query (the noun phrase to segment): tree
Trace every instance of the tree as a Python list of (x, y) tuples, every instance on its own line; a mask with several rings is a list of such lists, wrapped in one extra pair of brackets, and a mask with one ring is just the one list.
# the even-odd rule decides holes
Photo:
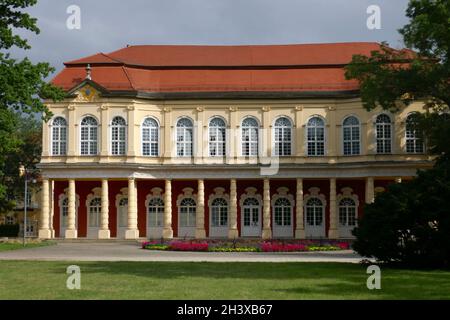
[(449, 114), (450, 98), (450, 2), (446, 0), (411, 0), (406, 11), (409, 23), (399, 30), (408, 49), (394, 50), (383, 43), (378, 51), (373, 51), (369, 57), (356, 54), (346, 69), (346, 78), (359, 80), (362, 101), (365, 108), (369, 110), (379, 107), (395, 113), (415, 101), (423, 102), (427, 112), (413, 116), (415, 125), (427, 143), (428, 151), (437, 156), (434, 167), (426, 171), (419, 171), (417, 177), (411, 181), (390, 186), (387, 191), (377, 196), (373, 204), (366, 205), (365, 212), (354, 232), (355, 238), (354, 249), (363, 256), (374, 257), (383, 262), (397, 262), (416, 265), (450, 266), (450, 157), (450, 118)]
[(0, 210), (4, 210), (12, 205), (7, 196), (8, 186), (6, 176), (6, 159), (13, 153), (19, 151), (20, 147), (24, 145), (21, 137), (14, 134), (20, 121), (16, 114), (42, 114), (43, 120), (47, 120), (52, 116), (44, 104), (42, 99), (50, 99), (55, 101), (63, 99), (65, 94), (62, 90), (45, 81), (46, 77), (55, 70), (47, 63), (40, 63), (34, 64), (27, 58), (17, 62), (7, 51), (14, 47), (26, 50), (31, 49), (27, 41), (14, 33), (16, 29), (24, 29), (39, 35), (40, 31), (36, 24), (37, 20), (21, 10), (36, 4), (38, 0), (0, 0), (0, 51), (0, 98)]
[(360, 255), (371, 257), (376, 257), (379, 261), (389, 263), (399, 263), (417, 267), (450, 267), (450, 216), (449, 212), (450, 202), (450, 167), (439, 160), (433, 169), (419, 172), (417, 178), (407, 182), (391, 185), (387, 191), (382, 193), (377, 196), (374, 203), (366, 206), (363, 218), (359, 222), (359, 226), (353, 231), (356, 238), (353, 247)]

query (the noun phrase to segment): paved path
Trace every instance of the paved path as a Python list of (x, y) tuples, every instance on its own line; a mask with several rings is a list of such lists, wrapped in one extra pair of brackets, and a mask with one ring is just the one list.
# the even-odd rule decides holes
[(88, 242), (84, 243), (58, 242), (57, 245), (36, 248), (16, 250), (12, 251), (0, 252), (0, 260), (36, 260), (59, 261), (173, 261), (196, 262), (204, 261), (213, 262), (338, 262), (357, 263), (361, 261), (361, 257), (350, 250), (329, 252), (278, 253), (216, 253), (194, 252), (170, 252), (142, 250), (138, 243), (114, 243)]

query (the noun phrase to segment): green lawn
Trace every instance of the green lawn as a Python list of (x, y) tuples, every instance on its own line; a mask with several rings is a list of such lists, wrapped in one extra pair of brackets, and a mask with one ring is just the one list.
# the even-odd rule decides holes
[[(0, 299), (450, 299), (450, 271), (419, 271), (382, 268), (382, 289), (369, 291), (366, 287), (366, 269), (360, 265), (337, 263), (192, 263), (162, 262), (82, 262), (76, 263), (68, 262), (0, 261)], [(81, 267), (81, 290), (66, 290), (66, 267), (74, 263)]]
[(55, 244), (55, 242), (49, 241), (45, 241), (41, 242), (32, 242), (26, 243), (24, 247), (22, 242), (18, 242), (14, 243), (10, 242), (4, 243), (0, 243), (0, 252), (2, 251), (6, 251), (22, 249), (28, 249), (37, 247), (41, 247)]

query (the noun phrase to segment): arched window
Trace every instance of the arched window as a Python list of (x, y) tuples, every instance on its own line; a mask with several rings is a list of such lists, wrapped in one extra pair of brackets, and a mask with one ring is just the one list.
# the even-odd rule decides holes
[(325, 125), (324, 120), (319, 117), (313, 117), (308, 121), (307, 126), (307, 150), (308, 156), (321, 156), (325, 154)]
[(180, 227), (195, 227), (196, 225), (196, 203), (194, 199), (192, 198), (185, 198), (180, 201), (179, 211)]
[(258, 199), (252, 197), (250, 198), (246, 198), (243, 202), (243, 223), (244, 227), (255, 227), (259, 226), (259, 213), (260, 205)]
[(343, 125), (343, 151), (344, 155), (360, 155), (360, 124), (357, 118), (353, 116), (349, 116), (344, 120)]
[(226, 126), (225, 121), (217, 117), (212, 119), (209, 123), (209, 156), (225, 156), (226, 150)]
[(88, 116), (82, 119), (81, 126), (80, 144), (81, 148), (81, 155), (98, 155), (98, 123), (96, 119), (90, 116)]
[(275, 121), (274, 128), (274, 139), (275, 147), (274, 154), (278, 156), (290, 156), (292, 147), (292, 126), (291, 122), (288, 118), (284, 117), (280, 117)]
[(142, 125), (142, 155), (147, 156), (157, 157), (159, 154), (159, 126), (156, 120), (151, 118), (146, 118)]
[(125, 198), (123, 197), (119, 200), (118, 205), (119, 217), (118, 226), (122, 228), (127, 227), (128, 225), (128, 198)]
[(111, 123), (111, 151), (112, 155), (125, 155), (126, 153), (126, 121), (121, 117), (114, 117)]
[(177, 156), (184, 157), (193, 156), (193, 124), (191, 120), (187, 118), (180, 118), (177, 123)]
[(242, 123), (242, 137), (241, 135), (242, 143), (242, 156), (258, 156), (258, 149), (259, 129), (258, 122), (253, 118), (245, 118)]
[(211, 225), (214, 227), (220, 227), (227, 226), (228, 224), (228, 204), (226, 200), (222, 198), (217, 198), (212, 201), (211, 206)]
[(322, 202), (319, 198), (313, 197), (307, 201), (306, 206), (306, 221), (307, 225), (312, 226), (321, 226), (323, 221), (323, 204)]
[(339, 222), (341, 226), (347, 226), (352, 227), (356, 226), (357, 218), (357, 208), (356, 204), (354, 200), (350, 198), (343, 198), (339, 203)]
[(61, 117), (58, 117), (53, 120), (52, 127), (52, 155), (57, 156), (59, 156), (66, 155), (67, 143), (67, 123), (65, 119)]
[(164, 222), (163, 218), (164, 214), (164, 200), (159, 197), (154, 197), (149, 199), (148, 206), (148, 226), (151, 227), (162, 227), (164, 226)]
[(420, 133), (416, 127), (415, 114), (409, 114), (406, 120), (406, 128), (405, 132), (406, 138), (406, 152), (409, 153), (423, 153), (424, 151), (424, 145), (423, 141), (420, 136)]
[(291, 202), (286, 198), (280, 198), (275, 201), (274, 208), (274, 222), (276, 226), (291, 226)]
[(392, 130), (391, 119), (385, 114), (380, 114), (376, 119), (376, 141), (377, 153), (383, 154), (384, 153), (391, 153), (391, 146)]
[(89, 218), (88, 216), (89, 227), (99, 227), (100, 225), (101, 204), (101, 198), (99, 197), (95, 197), (90, 201), (89, 206), (89, 213), (88, 211)]

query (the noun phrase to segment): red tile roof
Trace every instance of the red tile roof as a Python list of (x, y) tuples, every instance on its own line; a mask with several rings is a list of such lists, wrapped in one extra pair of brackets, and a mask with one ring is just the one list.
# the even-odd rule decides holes
[(369, 55), (371, 51), (380, 49), (379, 43), (337, 43), (331, 44), (269, 45), (247, 46), (201, 46), (165, 45), (131, 46), (106, 54), (101, 53), (65, 63), (66, 68), (53, 79), (53, 83), (68, 91), (81, 83), (86, 77), (86, 66), (90, 63), (92, 70), (92, 80), (109, 91), (170, 92), (279, 92), (322, 92), (351, 91), (358, 90), (358, 82), (345, 80), (343, 67), (349, 62), (354, 54)]

